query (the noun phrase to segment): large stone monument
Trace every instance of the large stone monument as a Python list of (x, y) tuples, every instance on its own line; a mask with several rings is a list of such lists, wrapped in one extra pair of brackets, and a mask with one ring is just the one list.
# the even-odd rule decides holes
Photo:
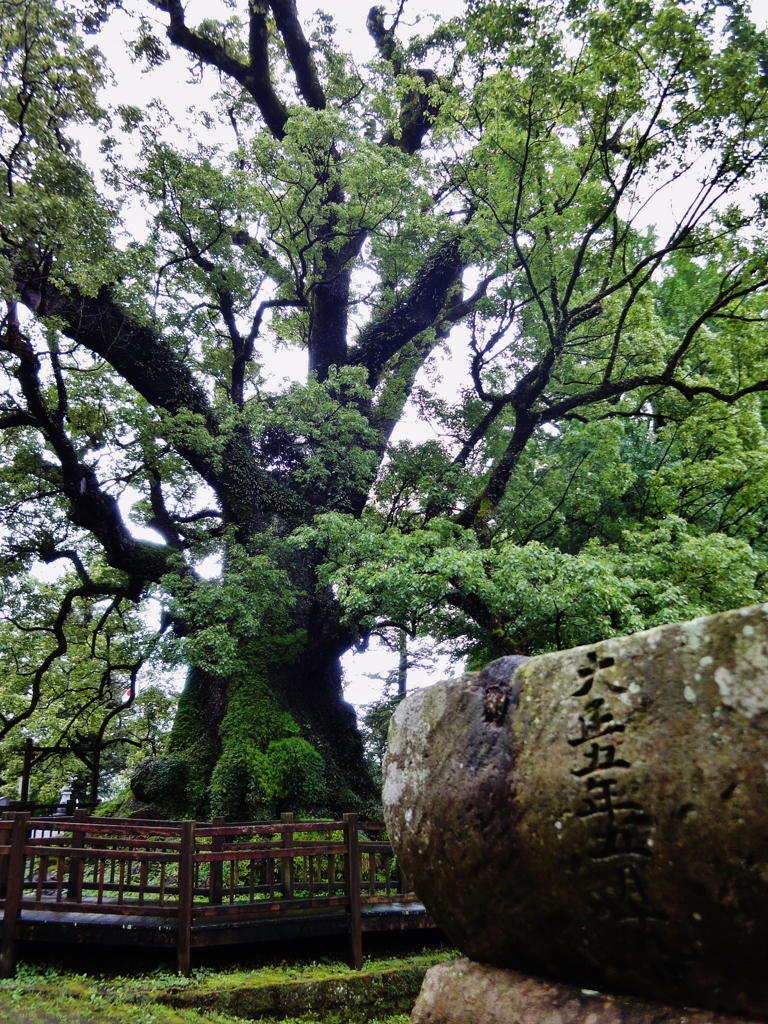
[(503, 659), (484, 670), (413, 693), (398, 708), (390, 729), (383, 802), (389, 833), (398, 856), (435, 921), (470, 959), (585, 987), (768, 1018), (768, 605), (760, 605), (531, 659)]

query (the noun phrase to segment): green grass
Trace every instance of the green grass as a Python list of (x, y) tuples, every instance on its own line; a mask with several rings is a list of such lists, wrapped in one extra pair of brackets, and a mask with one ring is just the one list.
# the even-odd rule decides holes
[(288, 1024), (408, 1024), (410, 1008), (425, 970), (433, 964), (456, 956), (455, 951), (431, 948), (417, 954), (365, 961), (363, 970), (357, 973), (341, 962), (331, 960), (300, 964), (284, 963), (251, 969), (196, 969), (189, 978), (165, 971), (114, 977), (76, 973), (54, 967), (40, 968), (20, 962), (14, 979), (0, 982), (0, 1020), (9, 1024), (242, 1024), (246, 1021)]

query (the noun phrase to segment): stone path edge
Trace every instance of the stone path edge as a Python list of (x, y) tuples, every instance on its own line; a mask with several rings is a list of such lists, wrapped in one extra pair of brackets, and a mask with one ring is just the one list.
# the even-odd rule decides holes
[(180, 1009), (211, 1010), (240, 1017), (255, 1019), (263, 1016), (291, 1017), (310, 1012), (326, 1012), (336, 1010), (376, 1010), (388, 1014), (410, 1012), (422, 985), (427, 969), (421, 965), (402, 968), (347, 973), (316, 980), (292, 980), (276, 983), (255, 983), (202, 991), (191, 985), (177, 988), (171, 987), (153, 996), (153, 1001)]

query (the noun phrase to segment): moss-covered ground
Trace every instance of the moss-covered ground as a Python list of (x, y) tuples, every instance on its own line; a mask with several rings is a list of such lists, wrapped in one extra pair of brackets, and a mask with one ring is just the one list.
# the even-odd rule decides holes
[(340, 960), (286, 962), (226, 969), (211, 966), (194, 969), (189, 979), (163, 969), (120, 975), (109, 973), (79, 973), (62, 966), (43, 966), (21, 962), (14, 979), (0, 982), (0, 1020), (7, 1024), (241, 1024), (245, 1021), (290, 1024), (406, 1024), (427, 967), (456, 955), (454, 951), (434, 946), (405, 956), (367, 959), (361, 972), (354, 972)]

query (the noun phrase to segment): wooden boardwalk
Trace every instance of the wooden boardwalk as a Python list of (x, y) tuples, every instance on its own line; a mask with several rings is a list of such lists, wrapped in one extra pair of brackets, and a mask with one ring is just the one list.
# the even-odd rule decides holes
[(361, 966), (363, 933), (435, 927), (400, 872), (389, 843), (379, 838), (381, 825), (361, 822), (351, 813), (339, 821), (294, 821), (290, 814), (275, 822), (211, 823), (144, 821), (96, 818), (77, 812), (72, 817), (34, 818), (27, 812), (19, 812), (0, 822), (0, 978), (13, 974), (17, 940), (176, 948), (178, 969), (189, 974), (192, 949), (302, 937), (348, 935), (352, 964)]

